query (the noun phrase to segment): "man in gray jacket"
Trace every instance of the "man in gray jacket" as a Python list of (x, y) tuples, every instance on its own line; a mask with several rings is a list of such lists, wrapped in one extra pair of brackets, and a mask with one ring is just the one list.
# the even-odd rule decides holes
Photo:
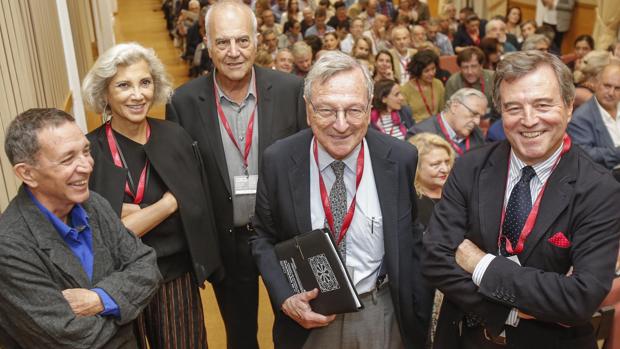
[(0, 340), (1, 348), (137, 348), (136, 337), (131, 324), (155, 292), (161, 277), (156, 264), (155, 252), (124, 228), (107, 201), (95, 193), (89, 193), (88, 181), (93, 165), (89, 143), (70, 115), (57, 109), (31, 109), (15, 117), (9, 127), (5, 141), (5, 151), (16, 175), (23, 183), (17, 195), (0, 218)]

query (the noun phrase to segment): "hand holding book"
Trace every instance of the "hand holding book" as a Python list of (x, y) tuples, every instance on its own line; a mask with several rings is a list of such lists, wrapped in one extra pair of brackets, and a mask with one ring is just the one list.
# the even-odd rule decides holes
[(327, 316), (316, 313), (311, 309), (309, 302), (317, 297), (319, 293), (317, 288), (314, 288), (313, 290), (296, 294), (285, 300), (281, 307), (282, 311), (301, 326), (307, 329), (309, 329), (326, 326), (335, 319), (335, 315), (327, 315)]

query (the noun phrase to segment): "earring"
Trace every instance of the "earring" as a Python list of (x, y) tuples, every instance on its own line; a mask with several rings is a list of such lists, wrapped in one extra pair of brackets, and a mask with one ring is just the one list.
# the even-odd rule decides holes
[(112, 117), (111, 112), (109, 115), (108, 112), (108, 108), (109, 106), (107, 100), (106, 103), (102, 112), (102, 121), (104, 124), (110, 121)]

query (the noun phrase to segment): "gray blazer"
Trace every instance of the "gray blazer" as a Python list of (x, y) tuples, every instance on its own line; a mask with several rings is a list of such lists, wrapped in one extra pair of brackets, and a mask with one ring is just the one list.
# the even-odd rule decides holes
[(574, 143), (582, 147), (593, 160), (609, 169), (613, 168), (620, 163), (620, 148), (615, 146), (602, 118), (597, 103), (596, 98), (593, 97), (574, 111), (572, 117), (571, 121), (568, 126), (567, 131)]
[[(157, 288), (161, 278), (156, 262), (155, 252), (126, 230), (106, 200), (93, 191), (83, 206), (88, 215), (91, 228), (94, 260), (92, 282), (87, 276), (81, 264), (52, 225), (36, 206), (22, 187), (0, 218), (0, 312), (0, 346), (6, 349), (15, 348), (136, 348), (137, 344), (131, 323), (148, 303)], [(120, 310), (121, 318), (98, 316), (76, 317), (60, 291), (70, 288), (103, 288), (115, 300)]]

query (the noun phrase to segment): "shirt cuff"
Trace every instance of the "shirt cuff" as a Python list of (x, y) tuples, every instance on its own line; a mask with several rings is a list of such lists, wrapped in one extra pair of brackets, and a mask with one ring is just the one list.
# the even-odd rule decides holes
[(112, 297), (107, 294), (107, 292), (100, 288), (94, 288), (90, 290), (98, 294), (105, 309), (99, 315), (106, 316), (112, 316), (120, 318), (120, 310), (116, 302), (112, 298)]
[(520, 318), (518, 316), (518, 309), (516, 308), (512, 308), (509, 314), (507, 320), (506, 318), (505, 324), (513, 327), (517, 327), (519, 323)]
[(490, 264), (496, 256), (495, 256), (491, 254), (486, 254), (479, 262), (476, 266), (472, 275), (472, 280), (476, 286), (480, 286), (483, 277), (486, 270)]

